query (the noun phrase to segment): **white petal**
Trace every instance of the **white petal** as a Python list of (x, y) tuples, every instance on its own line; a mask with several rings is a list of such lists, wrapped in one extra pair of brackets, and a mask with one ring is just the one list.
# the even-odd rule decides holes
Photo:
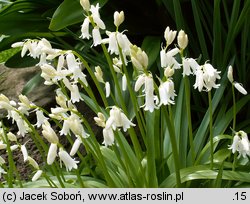
[(125, 91), (127, 90), (127, 79), (125, 73), (122, 77), (122, 90)]
[(80, 139), (76, 139), (74, 143), (70, 152), (70, 156), (74, 156), (77, 152), (81, 144), (82, 143)]
[(240, 83), (236, 82), (234, 83), (233, 83), (235, 88), (241, 93), (244, 95), (248, 94), (247, 93), (247, 92)]
[(93, 42), (93, 46), (96, 46), (101, 44), (102, 42), (101, 36), (100, 33), (99, 28), (94, 28), (92, 31)]
[(137, 80), (135, 84), (135, 91), (137, 92), (145, 82), (145, 75), (140, 75)]
[(49, 165), (53, 164), (54, 161), (57, 155), (57, 144), (52, 143), (49, 148), (48, 154), (47, 157), (47, 164)]
[(67, 152), (62, 149), (61, 148), (58, 154), (61, 160), (65, 165), (67, 171), (71, 171), (73, 169), (77, 169), (78, 167), (77, 165), (78, 161), (76, 161), (72, 158), (71, 157)]
[(26, 162), (28, 159), (28, 153), (26, 148), (25, 145), (21, 145), (21, 151), (23, 155), (24, 162)]
[(110, 85), (109, 81), (108, 83), (107, 81), (105, 84), (106, 96), (107, 99), (110, 95), (111, 90)]
[(33, 182), (39, 179), (41, 176), (43, 172), (42, 170), (38, 170), (32, 178), (32, 180)]

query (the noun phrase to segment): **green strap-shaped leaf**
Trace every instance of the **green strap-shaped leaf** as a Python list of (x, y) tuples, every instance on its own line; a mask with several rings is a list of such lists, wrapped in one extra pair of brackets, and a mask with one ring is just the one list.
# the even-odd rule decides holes
[[(84, 11), (80, 4), (79, 0), (64, 0), (63, 2), (57, 9), (53, 15), (51, 22), (49, 26), (49, 29), (53, 31), (57, 31), (71, 25), (82, 22), (84, 19)], [(94, 0), (96, 1), (92, 1), (91, 4), (96, 5), (96, 3), (99, 3), (100, 7), (104, 6), (108, 1), (109, 0), (98, 0), (100, 1)]]
[[(189, 181), (203, 179), (207, 180), (210, 179), (216, 179), (218, 175), (218, 171), (216, 171), (210, 170), (208, 165), (199, 165), (201, 166), (196, 166), (183, 169), (181, 169), (181, 179), (182, 183), (188, 182)], [(243, 182), (250, 183), (250, 174), (248, 173), (236, 171), (223, 170), (222, 180), (236, 181), (240, 181)], [(175, 173), (173, 173), (161, 183), (160, 187), (165, 188), (172, 188), (176, 186), (176, 182)]]
[(150, 68), (153, 64), (157, 58), (160, 51), (160, 47), (161, 39), (160, 37), (152, 36), (146, 36), (143, 41), (142, 45), (142, 49), (147, 53), (149, 60), (148, 65), (149, 70)]

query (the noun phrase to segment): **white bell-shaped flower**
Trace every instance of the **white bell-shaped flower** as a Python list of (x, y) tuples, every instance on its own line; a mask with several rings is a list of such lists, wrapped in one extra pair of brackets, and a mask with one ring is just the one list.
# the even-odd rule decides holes
[(166, 105), (174, 104), (175, 103), (174, 101), (174, 97), (176, 96), (174, 88), (174, 84), (172, 80), (171, 79), (167, 79), (167, 81), (161, 83), (159, 87), (159, 90), (160, 102), (159, 106), (163, 104)]
[(245, 159), (247, 154), (249, 157), (250, 155), (250, 142), (249, 142), (247, 134), (243, 131), (238, 131), (240, 132), (236, 132), (234, 136), (232, 145), (228, 148), (231, 149), (233, 154), (236, 152), (240, 153), (239, 154), (238, 158), (240, 158), (242, 155)]
[(60, 149), (58, 154), (60, 159), (64, 164), (66, 168), (67, 171), (71, 171), (72, 169), (76, 169), (78, 168), (77, 163), (79, 163), (78, 161), (74, 161), (76, 160), (72, 158), (66, 151), (61, 148)]
[(114, 144), (114, 138), (115, 140), (113, 129), (111, 128), (104, 128), (103, 131), (103, 135), (104, 139), (103, 144), (106, 146), (104, 147), (111, 146)]
[(110, 116), (107, 121), (106, 123), (106, 127), (108, 130), (111, 126), (115, 131), (118, 128), (122, 127), (125, 132), (126, 132), (129, 127), (130, 129), (130, 126), (135, 126), (135, 124), (133, 124), (121, 110), (121, 109), (115, 106), (114, 105), (110, 111)]

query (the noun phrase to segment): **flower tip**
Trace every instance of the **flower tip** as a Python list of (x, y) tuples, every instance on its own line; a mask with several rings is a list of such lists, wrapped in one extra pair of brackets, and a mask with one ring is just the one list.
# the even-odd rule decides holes
[(90, 4), (89, 0), (80, 0), (80, 3), (84, 10), (88, 12), (90, 9)]
[(234, 79), (233, 78), (233, 69), (231, 65), (228, 67), (228, 69), (227, 76), (230, 82), (233, 83)]
[(114, 14), (114, 25), (117, 27), (119, 27), (122, 22), (123, 24), (124, 18), (125, 20), (124, 13), (125, 12), (121, 11), (120, 14), (117, 10)]
[(188, 43), (188, 37), (186, 33), (182, 30), (180, 30), (177, 37), (178, 45), (181, 49), (185, 49), (187, 47)]

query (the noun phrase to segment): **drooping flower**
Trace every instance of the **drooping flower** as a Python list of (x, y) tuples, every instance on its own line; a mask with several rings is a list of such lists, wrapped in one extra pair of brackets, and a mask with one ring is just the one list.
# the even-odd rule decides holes
[(95, 27), (92, 31), (93, 42), (93, 46), (96, 46), (101, 44), (102, 42), (102, 40), (99, 28), (97, 27)]
[(250, 156), (250, 143), (248, 139), (247, 134), (243, 131), (238, 131), (240, 132), (236, 132), (233, 139), (233, 142), (229, 148), (230, 149), (231, 149), (233, 154), (237, 151), (239, 154), (238, 158), (240, 158), (242, 155), (245, 159), (247, 155)]
[(163, 104), (166, 105), (172, 104), (176, 103), (174, 101), (174, 97), (176, 96), (174, 88), (174, 84), (172, 80), (169, 77), (166, 81), (161, 83), (159, 87), (159, 90), (160, 102), (159, 106)]
[(65, 135), (69, 134), (69, 130), (71, 130), (75, 135), (76, 136), (82, 138), (87, 138), (89, 136), (85, 131), (81, 122), (80, 117), (73, 113), (66, 119), (66, 117), (63, 124), (63, 127), (60, 133), (61, 135)]
[(90, 6), (88, 1), (86, 0), (81, 0), (81, 2), (80, 2), (85, 11), (89, 12), (90, 10), (91, 14), (85, 18), (83, 23), (81, 27), (81, 33), (80, 37), (83, 39), (88, 39), (92, 36), (89, 33), (89, 25), (91, 21), (95, 24), (93, 29), (92, 32), (93, 42), (93, 46), (96, 46), (102, 43), (102, 41), (99, 28), (104, 30), (106, 27), (103, 21), (101, 20), (99, 12), (99, 3), (96, 4), (96, 6), (92, 5)]
[(48, 118), (44, 116), (43, 112), (39, 110), (36, 111), (37, 123), (36, 122), (35, 126), (40, 127), (43, 125), (45, 120), (46, 120), (47, 122)]
[(177, 48), (173, 48), (175, 49), (172, 49), (166, 52), (165, 48), (164, 50), (163, 48), (160, 52), (161, 67), (164, 68), (168, 67), (169, 66), (175, 69), (180, 69), (181, 66), (180, 65), (175, 58), (175, 54), (176, 56), (179, 52), (179, 49)]
[(72, 85), (71, 94), (71, 99), (72, 103), (79, 102), (81, 100), (83, 100), (79, 92), (78, 86), (75, 84)]
[(110, 111), (110, 117), (107, 119), (105, 128), (108, 129), (111, 127), (115, 130), (118, 128), (122, 127), (125, 132), (128, 131), (126, 130), (132, 126), (135, 126), (135, 124), (133, 124), (121, 110), (121, 109), (115, 106), (114, 105)]
[(18, 135), (22, 135), (24, 137), (27, 132), (28, 134), (29, 129), (30, 130), (27, 124), (16, 111), (11, 111), (11, 116), (12, 118), (16, 123), (18, 127)]
[(103, 144), (106, 146), (104, 147), (111, 146), (114, 144), (115, 136), (114, 138), (114, 133), (112, 128), (104, 128), (103, 131), (103, 137), (104, 139)]
[(126, 56), (130, 56), (130, 47), (131, 43), (127, 37), (124, 33), (124, 32), (115, 31), (115, 32), (106, 31), (106, 33), (108, 36), (108, 38), (104, 38), (101, 43), (108, 44), (108, 52), (111, 54), (119, 55), (121, 59), (122, 56), (126, 65), (127, 64), (127, 60)]
[(143, 110), (152, 112), (155, 111), (153, 110), (159, 108), (155, 105), (155, 101), (157, 101), (157, 96), (154, 95), (154, 81), (151, 74), (145, 75), (147, 74), (141, 74), (138, 78), (135, 84), (135, 89), (136, 93), (144, 84), (144, 88), (143, 90), (145, 97), (145, 104), (141, 107), (145, 107), (143, 108), (145, 109)]
[(207, 91), (211, 91), (212, 88), (219, 88), (220, 84), (216, 84), (216, 80), (219, 79), (220, 79), (220, 71), (217, 71), (211, 64), (207, 63), (206, 63), (202, 66), (198, 66), (196, 70), (194, 72), (196, 76), (196, 80), (194, 86), (195, 90), (197, 87), (200, 92), (203, 90)]
[(106, 27), (103, 21), (101, 20), (99, 12), (100, 6), (99, 8), (99, 3), (97, 3), (96, 6), (91, 5), (90, 10), (92, 14), (92, 17), (97, 26), (102, 29), (105, 29)]
[(231, 65), (230, 65), (228, 69), (227, 76), (229, 80), (238, 91), (244, 95), (248, 94), (246, 93), (248, 92), (244, 89), (243, 85), (235, 81), (234, 82), (233, 73), (233, 69)]
[(66, 151), (61, 148), (60, 149), (58, 154), (60, 159), (64, 164), (66, 168), (67, 171), (71, 171), (72, 169), (76, 169), (78, 168), (77, 163), (79, 163), (78, 161), (74, 161), (76, 160), (72, 158)]
[(183, 70), (183, 74), (182, 72), (183, 77), (188, 76), (189, 76), (189, 75), (194, 73), (194, 71), (200, 69), (197, 67), (201, 66), (196, 62), (196, 60), (192, 58), (182, 58)]
[(81, 33), (80, 38), (85, 39), (89, 39), (91, 36), (89, 32), (89, 26), (90, 22), (89, 17), (86, 17), (83, 22), (82, 26), (81, 27)]

